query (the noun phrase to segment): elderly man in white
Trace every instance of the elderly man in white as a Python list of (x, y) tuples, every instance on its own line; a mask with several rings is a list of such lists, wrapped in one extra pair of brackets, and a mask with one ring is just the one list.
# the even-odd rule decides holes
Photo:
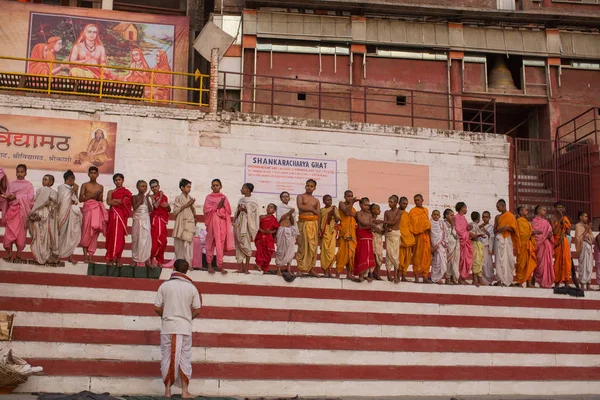
[(191, 280), (186, 274), (189, 268), (188, 262), (182, 259), (177, 259), (174, 264), (174, 271), (169, 280), (165, 282), (159, 287), (154, 305), (156, 313), (162, 318), (161, 333), (161, 369), (163, 381), (165, 385), (165, 397), (171, 397), (171, 386), (174, 385), (182, 388), (182, 398), (195, 398), (188, 390), (190, 380), (192, 373), (192, 320), (200, 314), (201, 296)]

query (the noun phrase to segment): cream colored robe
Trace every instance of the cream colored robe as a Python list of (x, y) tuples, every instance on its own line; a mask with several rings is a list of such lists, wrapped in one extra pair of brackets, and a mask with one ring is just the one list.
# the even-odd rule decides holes
[(246, 257), (251, 257), (252, 253), (252, 242), (258, 233), (260, 221), (260, 209), (259, 205), (254, 198), (244, 196), (239, 200), (238, 205), (245, 205), (247, 212), (236, 212), (237, 216), (233, 224), (236, 254), (236, 259), (239, 264), (245, 261)]
[(31, 246), (31, 250), (37, 263), (44, 264), (53, 259), (58, 259), (58, 235), (56, 214), (58, 206), (58, 193), (50, 187), (42, 187), (36, 191), (35, 202), (29, 216), (35, 218), (35, 220), (29, 220), (29, 226), (32, 239)]
[(173, 233), (175, 249), (175, 255), (176, 259), (185, 259), (191, 267), (192, 264), (192, 244), (195, 231), (195, 209), (193, 205), (189, 207), (183, 208), (186, 203), (190, 200), (190, 196), (182, 193), (175, 198), (173, 205), (173, 214), (176, 218)]
[(58, 247), (58, 254), (60, 258), (71, 257), (81, 240), (82, 232), (82, 213), (78, 203), (77, 197), (72, 191), (72, 186), (65, 184), (58, 186), (58, 207), (57, 216), (59, 244)]

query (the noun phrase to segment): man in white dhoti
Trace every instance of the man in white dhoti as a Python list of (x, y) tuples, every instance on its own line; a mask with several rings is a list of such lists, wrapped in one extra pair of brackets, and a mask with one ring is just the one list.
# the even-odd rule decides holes
[(65, 184), (58, 186), (58, 206), (57, 217), (59, 242), (58, 247), (58, 254), (60, 258), (66, 258), (75, 265), (76, 261), (72, 257), (75, 250), (81, 241), (82, 231), (82, 213), (78, 203), (78, 186), (75, 182), (75, 175), (70, 169), (63, 174)]
[(497, 202), (497, 210), (500, 214), (495, 218), (494, 229), (495, 238), (494, 251), (496, 259), (496, 271), (497, 281), (495, 285), (516, 286), (513, 282), (517, 252), (520, 247), (519, 240), (519, 231), (516, 218), (512, 213), (507, 211), (506, 202), (502, 199)]
[(576, 225), (575, 230), (575, 238), (576, 254), (578, 259), (577, 276), (581, 284), (584, 285), (586, 290), (590, 290), (591, 283), (594, 264), (594, 252), (593, 248), (594, 244), (594, 237), (589, 222), (589, 218), (586, 212), (581, 211), (578, 215), (579, 221)]
[(489, 211), (483, 211), (482, 216), (483, 224), (480, 225), (480, 228), (484, 230), (488, 237), (480, 237), (479, 240), (483, 245), (484, 249), (484, 261), (482, 269), (483, 276), (484, 280), (491, 284), (493, 283), (495, 277), (494, 266), (492, 255), (494, 250), (494, 225), (490, 223), (491, 215)]
[(149, 204), (151, 204), (146, 195), (148, 185), (145, 181), (139, 180), (136, 185), (139, 194), (132, 196), (132, 204), (134, 212), (132, 219), (132, 258), (135, 266), (151, 266), (150, 259), (152, 246), (151, 225), (149, 210)]
[(35, 260), (38, 264), (54, 263), (58, 262), (58, 237), (56, 213), (58, 202), (58, 193), (51, 187), (54, 183), (54, 177), (51, 175), (44, 175), (42, 183), (44, 186), (36, 191), (35, 202), (29, 214), (29, 228), (32, 239), (30, 247)]
[(183, 259), (177, 259), (174, 264), (174, 270), (169, 280), (160, 285), (154, 304), (156, 313), (162, 318), (161, 331), (161, 371), (164, 384), (166, 397), (171, 397), (171, 386), (182, 387), (182, 398), (195, 398), (189, 391), (189, 382), (192, 375), (192, 320), (200, 315), (201, 297), (191, 279), (186, 274), (189, 268), (189, 263)]
[(450, 209), (446, 209), (444, 212), (444, 222), (447, 234), (446, 239), (447, 240), (446, 245), (447, 267), (445, 278), (445, 284), (455, 284), (458, 282), (459, 274), (460, 252), (460, 245), (457, 232), (456, 233), (454, 218), (454, 212)]
[(250, 258), (252, 254), (252, 244), (258, 232), (260, 224), (260, 207), (257, 201), (251, 195), (254, 189), (254, 185), (250, 183), (244, 183), (241, 189), (242, 197), (239, 201), (233, 224), (234, 238), (236, 254), (236, 260), (239, 265), (238, 273), (249, 274), (249, 268)]
[(173, 214), (175, 217), (175, 224), (173, 229), (173, 233), (175, 252), (175, 258), (185, 259), (191, 266), (193, 258), (193, 238), (195, 234), (196, 227), (195, 214), (195, 206), (194, 208), (195, 199), (189, 196), (191, 189), (191, 182), (186, 179), (180, 179), (179, 187), (182, 193), (175, 198), (173, 206)]
[(277, 208), (276, 215), (280, 226), (277, 230), (276, 239), (277, 246), (275, 255), (277, 270), (277, 274), (281, 276), (281, 268), (284, 266), (289, 273), (291, 264), (296, 254), (296, 240), (299, 234), (295, 221), (295, 209), (288, 204), (290, 200), (290, 194), (284, 191), (279, 195), (282, 202)]

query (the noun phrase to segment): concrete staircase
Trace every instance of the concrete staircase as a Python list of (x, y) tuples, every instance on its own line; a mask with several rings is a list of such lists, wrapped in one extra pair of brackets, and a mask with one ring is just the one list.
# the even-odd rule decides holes
[(526, 206), (530, 211), (530, 215), (532, 215), (536, 206), (541, 205), (546, 206), (552, 209), (555, 199), (553, 191), (547, 188), (545, 184), (537, 175), (527, 174), (519, 174), (515, 176), (516, 185), (515, 188), (519, 203), (514, 206)]
[[(197, 394), (227, 396), (365, 396), (548, 395), (597, 394), (600, 390), (600, 292), (586, 292), (586, 298), (570, 298), (542, 289), (405, 284), (395, 285), (386, 281), (360, 284), (344, 280), (305, 278), (287, 284), (281, 278), (253, 272), (249, 275), (213, 275), (200, 271), (190, 272), (205, 300), (200, 319), (194, 322), (194, 375), (191, 389)], [(17, 390), (24, 392), (75, 392), (87, 390), (117, 394), (160, 394), (162, 390), (159, 363), (159, 320), (153, 312), (153, 299), (161, 280), (88, 276), (88, 266), (81, 263), (58, 268), (0, 261), (0, 310), (17, 314), (13, 341), (0, 346), (11, 346), (19, 356), (45, 368), (45, 376), (33, 377)], [(226, 268), (236, 268), (232, 252), (226, 255)], [(130, 246), (128, 242), (124, 262), (130, 262)], [(159, 278), (167, 279), (171, 271), (165, 268)], [(169, 238), (169, 259), (174, 248)], [(102, 259), (103, 249), (98, 251), (97, 260)]]

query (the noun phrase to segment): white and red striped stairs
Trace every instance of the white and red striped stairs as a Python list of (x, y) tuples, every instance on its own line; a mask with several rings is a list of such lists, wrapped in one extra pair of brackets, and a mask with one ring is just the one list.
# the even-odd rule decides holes
[[(194, 322), (192, 392), (202, 395), (235, 396), (303, 396), (336, 397), (534, 395), (592, 395), (600, 393), (600, 292), (586, 292), (586, 298), (564, 297), (544, 289), (432, 285), (380, 282), (358, 284), (347, 280), (304, 278), (287, 283), (277, 276), (264, 276), (260, 273), (219, 275), (196, 271), (189, 272), (203, 295), (204, 305), (200, 318)], [(32, 377), (17, 389), (21, 392), (78, 392), (82, 390), (120, 394), (160, 394), (162, 390), (159, 363), (159, 319), (153, 312), (154, 295), (161, 281), (148, 279), (87, 276), (87, 266), (81, 263), (58, 268), (0, 262), (0, 310), (17, 314), (13, 342), (0, 344), (11, 346), (20, 357), (44, 367), (45, 375)], [(164, 269), (160, 279), (167, 279), (171, 271)], [(228, 267), (234, 267), (231, 253), (227, 257)]]

